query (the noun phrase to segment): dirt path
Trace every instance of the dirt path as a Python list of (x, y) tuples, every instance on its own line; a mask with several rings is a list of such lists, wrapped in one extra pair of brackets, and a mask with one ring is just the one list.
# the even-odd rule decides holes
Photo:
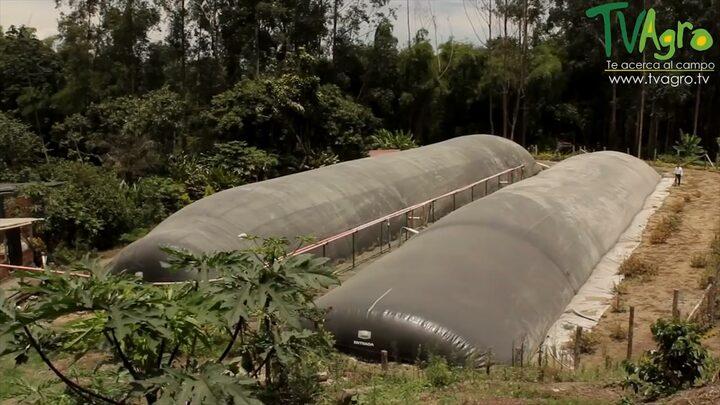
[[(607, 311), (592, 332), (599, 342), (596, 353), (583, 360), (584, 364), (604, 364), (606, 355), (616, 362), (625, 358), (627, 343), (625, 339), (617, 340), (609, 336), (620, 328), (627, 332), (628, 316), (627, 307), (635, 306), (635, 319), (633, 357), (637, 358), (642, 352), (654, 347), (649, 326), (658, 318), (671, 316), (673, 289), (680, 289), (679, 306), (682, 318), (686, 316), (701, 297), (702, 292), (700, 284), (704, 269), (691, 267), (691, 259), (694, 254), (706, 253), (715, 231), (720, 225), (720, 173), (688, 169), (686, 173), (686, 183), (679, 187), (672, 187), (670, 194), (662, 206), (650, 219), (641, 244), (634, 252), (641, 258), (660, 267), (657, 275), (642, 279), (634, 278), (623, 281), (620, 286), (622, 312)], [(665, 243), (653, 244), (649, 241), (649, 235), (662, 218), (670, 214), (676, 204), (682, 204), (682, 222), (678, 231), (674, 232)], [(716, 355), (720, 353), (720, 343), (712, 330), (706, 339), (706, 343)]]

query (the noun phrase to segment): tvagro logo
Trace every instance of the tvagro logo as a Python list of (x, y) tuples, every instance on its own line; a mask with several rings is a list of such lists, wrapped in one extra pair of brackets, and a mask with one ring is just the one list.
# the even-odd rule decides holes
[[(680, 85), (705, 84), (710, 80), (706, 74), (715, 70), (715, 62), (681, 61), (672, 60), (678, 49), (691, 48), (695, 53), (700, 54), (712, 48), (715, 40), (709, 31), (688, 21), (678, 21), (677, 24), (660, 32), (656, 24), (657, 12), (652, 8), (642, 10), (632, 23), (625, 13), (630, 5), (626, 2), (614, 2), (596, 6), (586, 10), (586, 16), (593, 19), (601, 18), (603, 25), (605, 54), (607, 58), (622, 56), (623, 51), (613, 53), (615, 41), (613, 35), (619, 31), (621, 41), (628, 57), (642, 57), (642, 61), (615, 61), (608, 59), (605, 71), (609, 76), (611, 83), (620, 84), (668, 84), (676, 87)], [(649, 53), (654, 60), (646, 60)], [(642, 72), (642, 76), (636, 75)]]

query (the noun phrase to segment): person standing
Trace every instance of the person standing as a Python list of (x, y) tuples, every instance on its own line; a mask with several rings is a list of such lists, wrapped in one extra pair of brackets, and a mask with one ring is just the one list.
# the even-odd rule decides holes
[(675, 186), (680, 186), (681, 184), (684, 173), (682, 166), (679, 164), (675, 167), (674, 171), (675, 179)]

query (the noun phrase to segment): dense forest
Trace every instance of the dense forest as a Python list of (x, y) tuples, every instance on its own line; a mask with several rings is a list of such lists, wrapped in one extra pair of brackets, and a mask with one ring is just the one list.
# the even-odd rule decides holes
[[(611, 85), (607, 79), (602, 22), (584, 16), (595, 1), (463, 0), (463, 7), (476, 35), (472, 42), (437, 41), (437, 19), (430, 15), (428, 26), (396, 39), (406, 19), (383, 0), (56, 0), (62, 11), (56, 36), (38, 39), (32, 27), (5, 27), (0, 32), (0, 181), (20, 182), (54, 180), (65, 182), (63, 188), (39, 184), (22, 190), (36, 203), (33, 214), (44, 217), (47, 243), (59, 251), (111, 247), (120, 240), (131, 240), (188, 202), (232, 186), (364, 156), (369, 148), (395, 146), (397, 142), (426, 144), (469, 133), (491, 133), (545, 149), (554, 149), (560, 140), (591, 149), (617, 149), (652, 158), (653, 153), (670, 153), (681, 133), (697, 134), (712, 157), (718, 148), (720, 91), (715, 72), (705, 86)], [(690, 21), (714, 34), (720, 32), (720, 5), (716, 0), (674, 1), (644, 1), (657, 11), (657, 27), (675, 27), (677, 20)], [(687, 47), (677, 50), (675, 60), (718, 60), (718, 46), (700, 54)], [(638, 60), (642, 56), (625, 54), (617, 34), (613, 60)], [(632, 25), (643, 4), (635, 1), (626, 13)]]

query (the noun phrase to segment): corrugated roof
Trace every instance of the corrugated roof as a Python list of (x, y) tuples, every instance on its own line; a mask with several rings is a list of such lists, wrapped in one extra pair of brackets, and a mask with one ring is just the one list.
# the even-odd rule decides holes
[(21, 227), (32, 224), (34, 222), (41, 221), (41, 218), (0, 218), (0, 231)]

